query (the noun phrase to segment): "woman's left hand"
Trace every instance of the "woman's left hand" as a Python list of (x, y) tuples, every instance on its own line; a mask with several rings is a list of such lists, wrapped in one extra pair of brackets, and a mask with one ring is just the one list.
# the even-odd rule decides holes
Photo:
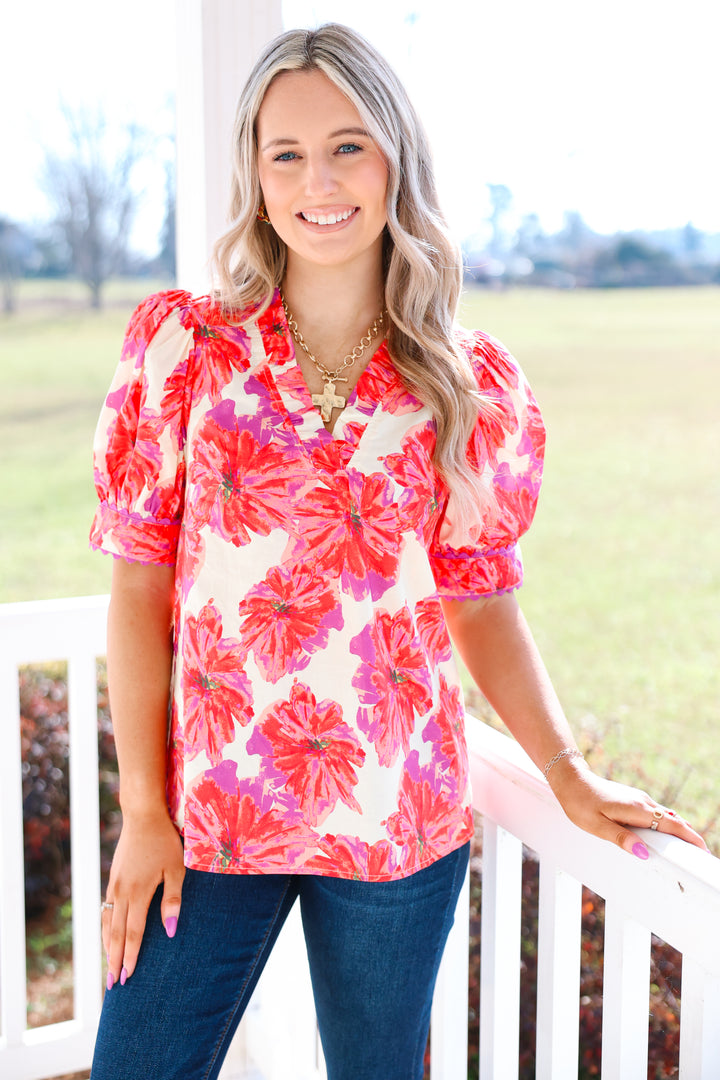
[(641, 859), (648, 858), (648, 848), (633, 828), (652, 828), (654, 822), (657, 831), (675, 836), (705, 850), (709, 850), (702, 837), (673, 810), (660, 805), (646, 793), (638, 789), (602, 778), (593, 773), (585, 763), (562, 761), (550, 773), (548, 780), (565, 813), (572, 822), (589, 833), (611, 842)]

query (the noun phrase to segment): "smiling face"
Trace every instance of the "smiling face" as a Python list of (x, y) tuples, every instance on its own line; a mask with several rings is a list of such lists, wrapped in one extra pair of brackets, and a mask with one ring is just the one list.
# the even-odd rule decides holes
[(365, 128), (355, 106), (325, 74), (317, 70), (284, 72), (271, 83), (259, 111), (256, 126), (259, 178), (268, 215), (275, 230), (288, 247), (288, 265), (297, 259), (315, 265), (339, 267), (359, 259), (368, 260), (368, 268), (375, 270), (382, 261), (382, 233), (386, 223), (385, 201), (388, 175), (385, 161)]

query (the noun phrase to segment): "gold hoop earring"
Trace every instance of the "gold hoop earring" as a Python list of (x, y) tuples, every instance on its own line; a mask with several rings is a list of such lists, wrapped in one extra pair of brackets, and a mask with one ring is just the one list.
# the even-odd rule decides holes
[(263, 201), (257, 211), (257, 219), (266, 223), (271, 223), (264, 203)]

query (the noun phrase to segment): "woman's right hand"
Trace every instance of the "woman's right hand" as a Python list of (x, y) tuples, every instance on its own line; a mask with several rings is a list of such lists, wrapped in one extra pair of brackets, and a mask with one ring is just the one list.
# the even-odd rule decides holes
[(133, 974), (145, 928), (149, 905), (159, 885), (163, 885), (161, 916), (168, 937), (174, 936), (180, 911), (182, 887), (185, 871), (180, 837), (167, 812), (160, 811), (148, 815), (124, 814), (122, 830), (112, 863), (106, 898), (114, 907), (103, 909), (102, 928), (103, 942), (108, 959), (108, 990), (119, 980), (122, 984)]

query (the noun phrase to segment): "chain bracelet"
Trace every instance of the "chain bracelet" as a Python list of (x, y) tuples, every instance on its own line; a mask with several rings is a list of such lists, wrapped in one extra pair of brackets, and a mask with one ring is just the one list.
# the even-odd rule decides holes
[(577, 757), (584, 758), (584, 756), (580, 750), (575, 747), (566, 747), (553, 756), (545, 765), (543, 771), (546, 781), (551, 768), (565, 757)]

